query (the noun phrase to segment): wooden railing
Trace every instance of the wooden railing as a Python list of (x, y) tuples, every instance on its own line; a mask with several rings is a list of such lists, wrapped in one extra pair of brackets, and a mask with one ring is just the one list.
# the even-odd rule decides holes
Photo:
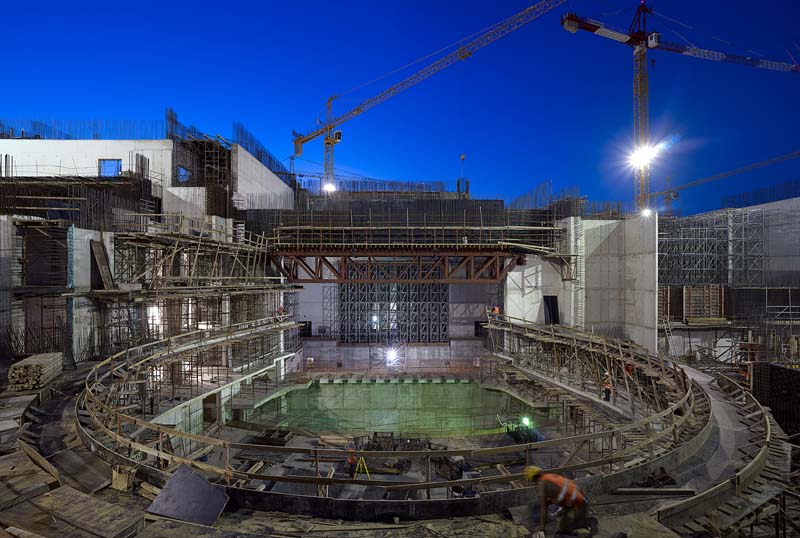
[[(79, 405), (89, 413), (91, 431), (78, 424), (85, 435), (121, 454), (140, 453), (146, 461), (137, 463), (159, 468), (182, 463), (199, 470), (217, 475), (228, 484), (240, 479), (316, 484), (321, 495), (329, 484), (358, 484), (384, 487), (388, 490), (441, 488), (481, 483), (506, 482), (523, 478), (523, 473), (463, 480), (433, 481), (429, 471), (424, 478), (416, 481), (391, 481), (325, 477), (319, 473), (320, 458), (345, 458), (352, 455), (368, 458), (416, 458), (425, 461), (425, 469), (430, 469), (431, 458), (446, 456), (475, 457), (518, 454), (549, 448), (570, 446), (570, 453), (577, 452), (588, 443), (603, 444), (611, 449), (598, 459), (560, 466), (550, 470), (558, 472), (608, 467), (615, 472), (638, 465), (642, 461), (632, 453), (664, 441), (670, 435), (675, 439), (693, 412), (694, 396), (691, 385), (678, 369), (673, 369), (637, 350), (623, 355), (614, 347), (603, 360), (620, 362), (619, 367), (635, 358), (637, 367), (660, 368), (680, 396), (661, 410), (643, 418), (608, 430), (543, 441), (488, 448), (465, 449), (377, 451), (270, 446), (234, 442), (186, 432), (135, 417), (109, 406), (96, 391), (99, 383), (116, 372), (123, 376), (151, 364), (156, 364), (174, 353), (205, 345), (217, 338), (221, 343), (260, 328), (275, 327), (274, 318), (269, 320), (256, 320), (209, 331), (197, 331), (132, 348), (117, 354), (99, 364), (87, 377)], [(232, 451), (245, 450), (251, 453), (276, 454), (301, 454), (314, 457), (318, 476), (267, 475), (236, 470), (231, 465)], [(225, 465), (217, 465), (162, 450), (161, 443), (142, 443), (124, 433), (133, 425), (137, 435), (149, 430), (159, 439), (183, 439), (200, 444), (203, 448), (221, 451)], [(578, 346), (597, 337), (578, 331), (547, 329), (525, 326), (524, 330), (543, 339), (557, 339)], [(623, 434), (633, 431), (646, 432), (646, 438), (629, 446), (622, 446)]]

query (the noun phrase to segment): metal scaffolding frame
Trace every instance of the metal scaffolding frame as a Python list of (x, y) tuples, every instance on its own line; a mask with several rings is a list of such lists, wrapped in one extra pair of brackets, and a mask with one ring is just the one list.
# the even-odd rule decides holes
[(664, 285), (724, 285), (740, 287), (760, 287), (764, 280), (764, 211), (760, 209), (728, 209), (687, 217), (664, 218), (659, 221), (659, 284)]
[[(390, 282), (397, 277), (397, 271), (408, 271), (411, 277), (419, 277), (414, 273), (419, 270), (416, 266), (398, 266), (392, 263), (374, 264), (371, 271), (376, 282), (367, 284), (361, 283), (338, 284), (338, 325), (340, 341), (348, 343), (377, 343), (389, 345), (403, 343), (442, 343), (449, 341), (449, 285), (443, 284), (412, 282), (404, 283)], [(442, 270), (432, 269), (438, 274)]]

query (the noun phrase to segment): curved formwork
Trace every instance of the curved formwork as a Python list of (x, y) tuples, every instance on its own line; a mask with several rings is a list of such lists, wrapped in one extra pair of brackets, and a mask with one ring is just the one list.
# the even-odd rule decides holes
[[(85, 390), (79, 401), (80, 433), (87, 446), (109, 462), (136, 465), (140, 477), (161, 486), (179, 464), (184, 464), (227, 487), (228, 494), (239, 506), (347, 519), (374, 520), (392, 516), (415, 519), (491, 513), (531, 502), (533, 493), (522, 479), (523, 465), (555, 450), (562, 456), (556, 464), (547, 466), (554, 472), (571, 472), (590, 497), (635, 483), (659, 467), (676, 468), (695, 456), (708, 440), (713, 429), (712, 410), (705, 388), (677, 365), (652, 356), (635, 345), (568, 328), (531, 324), (519, 319), (489, 317), (490, 346), (499, 364), (493, 377), (479, 381), (528, 401), (548, 394), (572, 421), (567, 435), (542, 441), (491, 447), (377, 451), (313, 446), (273, 446), (229, 441), (217, 437), (190, 433), (153, 421), (144, 409), (145, 403), (119, 399), (133, 387), (151, 382), (147, 377), (187, 349), (225, 344), (252, 336), (252, 331), (279, 331), (284, 320), (276, 319), (166, 340), (120, 353), (98, 365), (86, 380)], [(354, 455), (371, 462), (378, 458), (409, 458), (423, 470), (412, 477), (347, 476), (332, 463)], [(453, 457), (491, 461), (496, 470), (476, 477), (449, 480), (435, 473), (437, 462)], [(311, 461), (314, 473), (277, 473), (235, 465), (236, 455), (243, 452), (266, 461)], [(762, 455), (769, 454), (772, 432), (767, 420), (765, 436), (753, 462), (738, 473), (733, 495), (745, 493), (766, 467)], [(656, 512), (656, 518), (676, 529), (692, 517), (690, 499)], [(269, 390), (278, 391), (314, 381), (300, 374), (286, 377)], [(368, 375), (351, 373), (342, 382), (358, 383), (370, 380)], [(419, 381), (423, 374), (394, 373), (406, 382)], [(769, 416), (760, 409), (749, 412), (749, 420)], [(705, 498), (715, 497), (721, 507), (726, 498), (707, 492)], [(612, 386), (607, 402), (602, 398), (604, 385)], [(475, 495), (460, 496), (467, 489)], [(177, 402), (175, 410), (188, 403)]]

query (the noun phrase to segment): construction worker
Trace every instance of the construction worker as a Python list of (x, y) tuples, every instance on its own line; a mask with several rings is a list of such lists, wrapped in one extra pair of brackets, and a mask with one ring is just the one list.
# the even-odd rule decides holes
[(607, 370), (604, 375), (603, 382), (603, 399), (608, 402), (611, 400), (612, 384), (612, 380), (611, 375)]
[(525, 467), (524, 475), (527, 480), (536, 483), (540, 509), (540, 529), (544, 533), (547, 520), (548, 508), (550, 504), (557, 504), (562, 510), (558, 525), (558, 534), (572, 535), (577, 529), (590, 529), (590, 534), (596, 533), (596, 518), (589, 518), (589, 508), (588, 501), (573, 481), (557, 474), (543, 473), (541, 468), (534, 466)]
[(348, 450), (348, 455), (346, 459), (348, 474), (351, 479), (354, 478), (356, 472), (358, 460), (352, 448)]
[(500, 306), (496, 305), (492, 307), (491, 312), (492, 315), (494, 319), (499, 320), (500, 320), (501, 311)]

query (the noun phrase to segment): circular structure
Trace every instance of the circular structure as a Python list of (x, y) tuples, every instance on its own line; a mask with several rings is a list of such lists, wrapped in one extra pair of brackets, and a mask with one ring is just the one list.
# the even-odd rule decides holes
[[(351, 519), (374, 520), (393, 515), (411, 519), (490, 513), (529, 502), (531, 493), (521, 473), (527, 461), (558, 472), (571, 472), (588, 496), (601, 495), (664, 467), (676, 468), (697, 454), (711, 433), (710, 408), (705, 390), (679, 367), (653, 357), (634, 345), (575, 330), (491, 316), (488, 321), (493, 358), (490, 366), (456, 376), (409, 374), (400, 372), (354, 373), (296, 373), (276, 376), (273, 384), (257, 387), (253, 379), (263, 369), (242, 370), (239, 375), (196, 396), (176, 398), (174, 406), (147, 420), (146, 402), (121, 398), (133, 394), (130, 387), (155, 382), (163, 368), (182, 353), (240, 341), (257, 332), (280, 330), (285, 320), (270, 319), (185, 335), (128, 350), (103, 362), (88, 376), (79, 412), (89, 415), (89, 426), (79, 428), (85, 442), (109, 462), (137, 465), (138, 473), (154, 484), (163, 485), (177, 465), (184, 464), (225, 485), (239, 506)], [(543, 441), (487, 443), (450, 442), (443, 445), (423, 439), (407, 450), (400, 435), (390, 444), (362, 444), (354, 449), (323, 436), (277, 446), (264, 444), (263, 439), (240, 438), (236, 441), (181, 431), (187, 424), (168, 423), (218, 394), (230, 394), (234, 386), (239, 390), (229, 401), (233, 421), (247, 423), (241, 410), (255, 404), (330, 385), (343, 394), (367, 390), (382, 384), (411, 392), (410, 385), (443, 386), (449, 384), (503, 392), (531, 406), (544, 405), (556, 419), (556, 434)], [(345, 461), (350, 457), (362, 458), (377, 473), (348, 473)], [(448, 475), (453, 463), (463, 461), (481, 473)], [(388, 460), (410, 460), (398, 475), (383, 472)], [(602, 399), (605, 377), (613, 379), (607, 402)], [(252, 398), (241, 400), (250, 390)]]

